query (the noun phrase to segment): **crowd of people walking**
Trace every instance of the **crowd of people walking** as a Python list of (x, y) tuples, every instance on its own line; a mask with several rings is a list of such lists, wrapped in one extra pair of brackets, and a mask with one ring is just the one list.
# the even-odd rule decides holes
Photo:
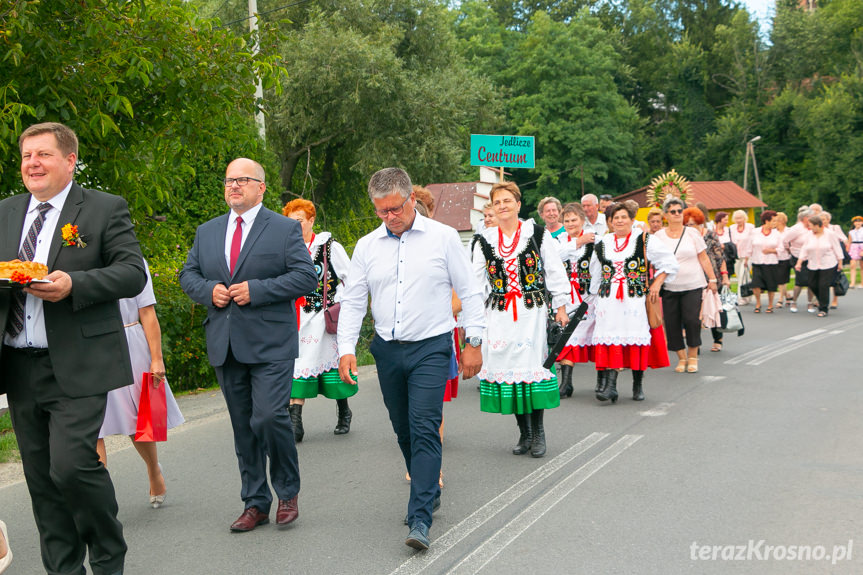
[[(263, 207), (267, 174), (257, 161), (238, 157), (226, 167), (223, 196), (229, 212), (200, 225), (179, 278), (185, 294), (208, 310), (204, 325), (208, 354), (228, 408), (238, 466), (243, 513), (229, 525), (232, 532), (249, 532), (269, 522), (274, 502), (278, 527), (288, 527), (299, 518), (300, 467), (297, 445), (304, 440), (303, 404), (319, 395), (336, 402), (335, 436), (349, 434), (353, 416), (348, 400), (358, 392), (356, 347), (369, 303), (375, 330), (371, 345), (383, 397), (411, 487), (405, 517), (410, 548), (429, 549), (431, 524), (442, 495), (443, 403), (457, 396), (459, 378), (479, 377), (479, 411), (514, 416), (519, 434), (511, 453), (541, 458), (548, 452), (545, 415), (574, 394), (574, 366), (594, 364), (596, 401), (617, 404), (619, 372), (632, 371), (632, 401), (645, 401), (645, 371), (670, 366), (669, 351), (677, 355), (676, 373), (698, 373), (702, 329), (711, 328), (712, 352), (723, 351), (722, 304), (736, 275), (739, 303), (752, 303), (754, 313), (796, 312), (799, 295), (806, 289), (808, 310), (822, 318), (837, 307), (843, 261), (851, 261), (850, 286), (857, 287), (863, 246), (863, 217), (855, 217), (848, 237), (817, 204), (801, 207), (791, 227), (785, 214), (765, 209), (756, 228), (743, 210), (715, 213), (683, 197), (668, 196), (640, 221), (638, 203), (588, 194), (575, 204), (544, 197), (536, 210), (544, 225), (524, 216), (521, 191), (513, 181), (494, 184), (473, 241), (466, 250), (455, 230), (433, 219), (434, 199), (399, 168), (385, 168), (371, 176), (367, 194), (381, 225), (358, 241), (352, 254), (316, 223), (316, 205), (301, 198), (287, 203), (280, 214)], [(143, 391), (164, 388), (167, 429), (184, 421), (168, 384), (150, 274), (137, 242), (125, 203), (115, 196), (83, 188), (73, 181), (77, 159), (76, 134), (60, 123), (32, 125), (20, 137), (25, 193), (0, 202), (0, 216), (21, 229), (0, 239), (0, 257), (47, 263), (49, 282), (0, 293), (0, 325), (4, 326), (0, 392), (7, 392), (48, 573), (78, 573), (88, 552), (94, 574), (122, 574), (126, 550), (104, 444), (106, 435), (130, 435), (148, 470), (148, 505), (157, 509), (166, 503), (167, 487), (154, 441), (135, 433)], [(5, 524), (0, 520), (0, 572), (13, 560)], [(70, 224), (81, 225), (85, 238), (66, 232)], [(549, 337), (573, 321), (558, 343)]]

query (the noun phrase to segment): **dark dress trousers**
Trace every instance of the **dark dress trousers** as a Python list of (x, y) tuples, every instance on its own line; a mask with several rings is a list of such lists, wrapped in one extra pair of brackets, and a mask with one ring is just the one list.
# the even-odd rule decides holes
[[(298, 334), (294, 300), (312, 291), (317, 286), (317, 277), (311, 259), (303, 241), (300, 223), (262, 207), (254, 220), (231, 276), (225, 257), (225, 240), (230, 213), (200, 225), (180, 277), (181, 288), (193, 300), (207, 307), (208, 313), (204, 321), (209, 359), (215, 370), (230, 415), (241, 478), (241, 496), (247, 509), (253, 506), (268, 514), (273, 497), (266, 480), (267, 455), (270, 461), (270, 480), (279, 499), (290, 500), (299, 493), (300, 481), (296, 446), (288, 409), (293, 373), (293, 363), (298, 354)], [(223, 309), (212, 304), (213, 289), (219, 283), (229, 285), (249, 282), (250, 303), (242, 306), (232, 302)]]
[[(47, 573), (82, 573), (87, 549), (94, 574), (122, 571), (126, 549), (113, 486), (107, 470), (99, 461), (95, 446), (104, 415), (107, 391), (127, 385), (132, 373), (118, 299), (137, 296), (146, 283), (144, 264), (125, 200), (117, 196), (83, 188), (73, 183), (61, 212), (49, 248), (48, 269), (68, 272), (72, 281), (72, 293), (61, 302), (43, 302), (48, 350), (29, 353), (4, 346), (0, 355), (0, 393), (8, 393), (11, 414), (41, 542), (43, 563)], [(30, 194), (22, 194), (0, 201), (0, 261), (17, 258)], [(86, 248), (63, 246), (61, 226), (69, 223), (77, 225)], [(10, 315), (11, 290), (0, 290), (0, 326), (5, 327)]]

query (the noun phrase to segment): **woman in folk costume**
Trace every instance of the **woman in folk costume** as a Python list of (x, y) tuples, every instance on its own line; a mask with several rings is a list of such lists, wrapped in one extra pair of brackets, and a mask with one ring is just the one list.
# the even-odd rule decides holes
[(570, 287), (558, 250), (559, 245), (543, 227), (518, 219), (521, 195), (517, 186), (511, 182), (494, 184), (490, 193), (499, 226), (485, 230), (473, 245), (473, 266), (478, 279), (489, 288), (487, 323), (483, 348), (483, 367), (479, 373), (481, 410), (490, 413), (515, 414), (521, 437), (513, 453), (519, 455), (530, 452), (533, 457), (543, 457), (546, 451), (543, 417), (544, 410), (557, 407), (560, 403), (556, 376), (542, 365), (548, 353), (546, 329), (549, 305), (548, 292), (552, 293), (557, 321), (564, 325), (569, 321), (564, 307), (570, 296)]
[(595, 317), (594, 303), (597, 284), (597, 277), (591, 273), (590, 265), (595, 245), (594, 241), (586, 241), (583, 229), (586, 215), (580, 204), (570, 203), (563, 207), (563, 222), (567, 233), (557, 239), (561, 244), (559, 248), (570, 283), (570, 297), (566, 305), (567, 313), (571, 313), (585, 300), (588, 305), (588, 311), (568, 340), (557, 360), (561, 364), (558, 376), (560, 398), (569, 397), (573, 394), (572, 375), (574, 363), (594, 362), (594, 352), (592, 340)]
[[(313, 228), (316, 216), (316, 209), (312, 201), (297, 199), (287, 203), (283, 209), (283, 214), (298, 221), (301, 225), (305, 244), (312, 258), (318, 277), (318, 285), (315, 291), (297, 300), (299, 331), (299, 355), (294, 364), (294, 376), (289, 409), (295, 433), (295, 440), (300, 443), (304, 436), (302, 409), (305, 399), (322, 395), (337, 402), (338, 418), (334, 433), (338, 435), (347, 434), (350, 430), (352, 415), (347, 399), (357, 393), (358, 386), (342, 383), (338, 373), (339, 360), (336, 335), (327, 332), (324, 309), (338, 302), (338, 285), (346, 280), (350, 261), (342, 245), (333, 240), (329, 232), (314, 233)], [(324, 297), (326, 287), (326, 303)]]
[[(629, 368), (633, 370), (633, 400), (643, 400), (643, 377), (645, 369), (669, 366), (664, 334), (661, 327), (650, 329), (644, 300), (649, 297), (652, 303), (658, 303), (660, 290), (665, 279), (673, 279), (678, 270), (678, 263), (673, 253), (663, 242), (648, 234), (632, 232), (632, 223), (636, 213), (620, 202), (606, 208), (606, 214), (612, 233), (606, 234), (596, 246), (590, 266), (601, 276), (595, 306), (596, 319), (592, 339), (598, 380), (597, 400), (617, 402), (618, 394), (616, 389), (618, 369)], [(648, 264), (656, 270), (652, 282), (648, 278)]]

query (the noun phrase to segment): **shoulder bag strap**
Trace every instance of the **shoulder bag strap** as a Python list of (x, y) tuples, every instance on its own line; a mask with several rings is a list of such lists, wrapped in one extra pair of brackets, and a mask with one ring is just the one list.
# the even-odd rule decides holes
[(328, 283), (327, 278), (328, 271), (327, 248), (331, 239), (322, 245), (323, 255), (323, 311), (326, 312), (327, 306)]

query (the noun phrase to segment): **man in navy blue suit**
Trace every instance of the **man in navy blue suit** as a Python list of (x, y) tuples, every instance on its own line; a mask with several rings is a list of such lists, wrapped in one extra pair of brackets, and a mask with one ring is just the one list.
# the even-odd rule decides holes
[(191, 299), (209, 308), (204, 322), (210, 363), (214, 366), (230, 414), (242, 483), (241, 496), (245, 505), (244, 513), (229, 527), (234, 532), (246, 532), (268, 522), (273, 498), (266, 478), (267, 456), (270, 464), (270, 480), (279, 500), (276, 521), (280, 527), (292, 523), (298, 516), (297, 498), (300, 482), (296, 445), (288, 409), (290, 398), (294, 360), (298, 354), (298, 334), (294, 300), (312, 291), (317, 286), (317, 277), (298, 222), (266, 209), (261, 203), (266, 189), (264, 168), (252, 159), (239, 158), (228, 165), (224, 182), (225, 199), (232, 211), (200, 226), (180, 277), (181, 288)]

